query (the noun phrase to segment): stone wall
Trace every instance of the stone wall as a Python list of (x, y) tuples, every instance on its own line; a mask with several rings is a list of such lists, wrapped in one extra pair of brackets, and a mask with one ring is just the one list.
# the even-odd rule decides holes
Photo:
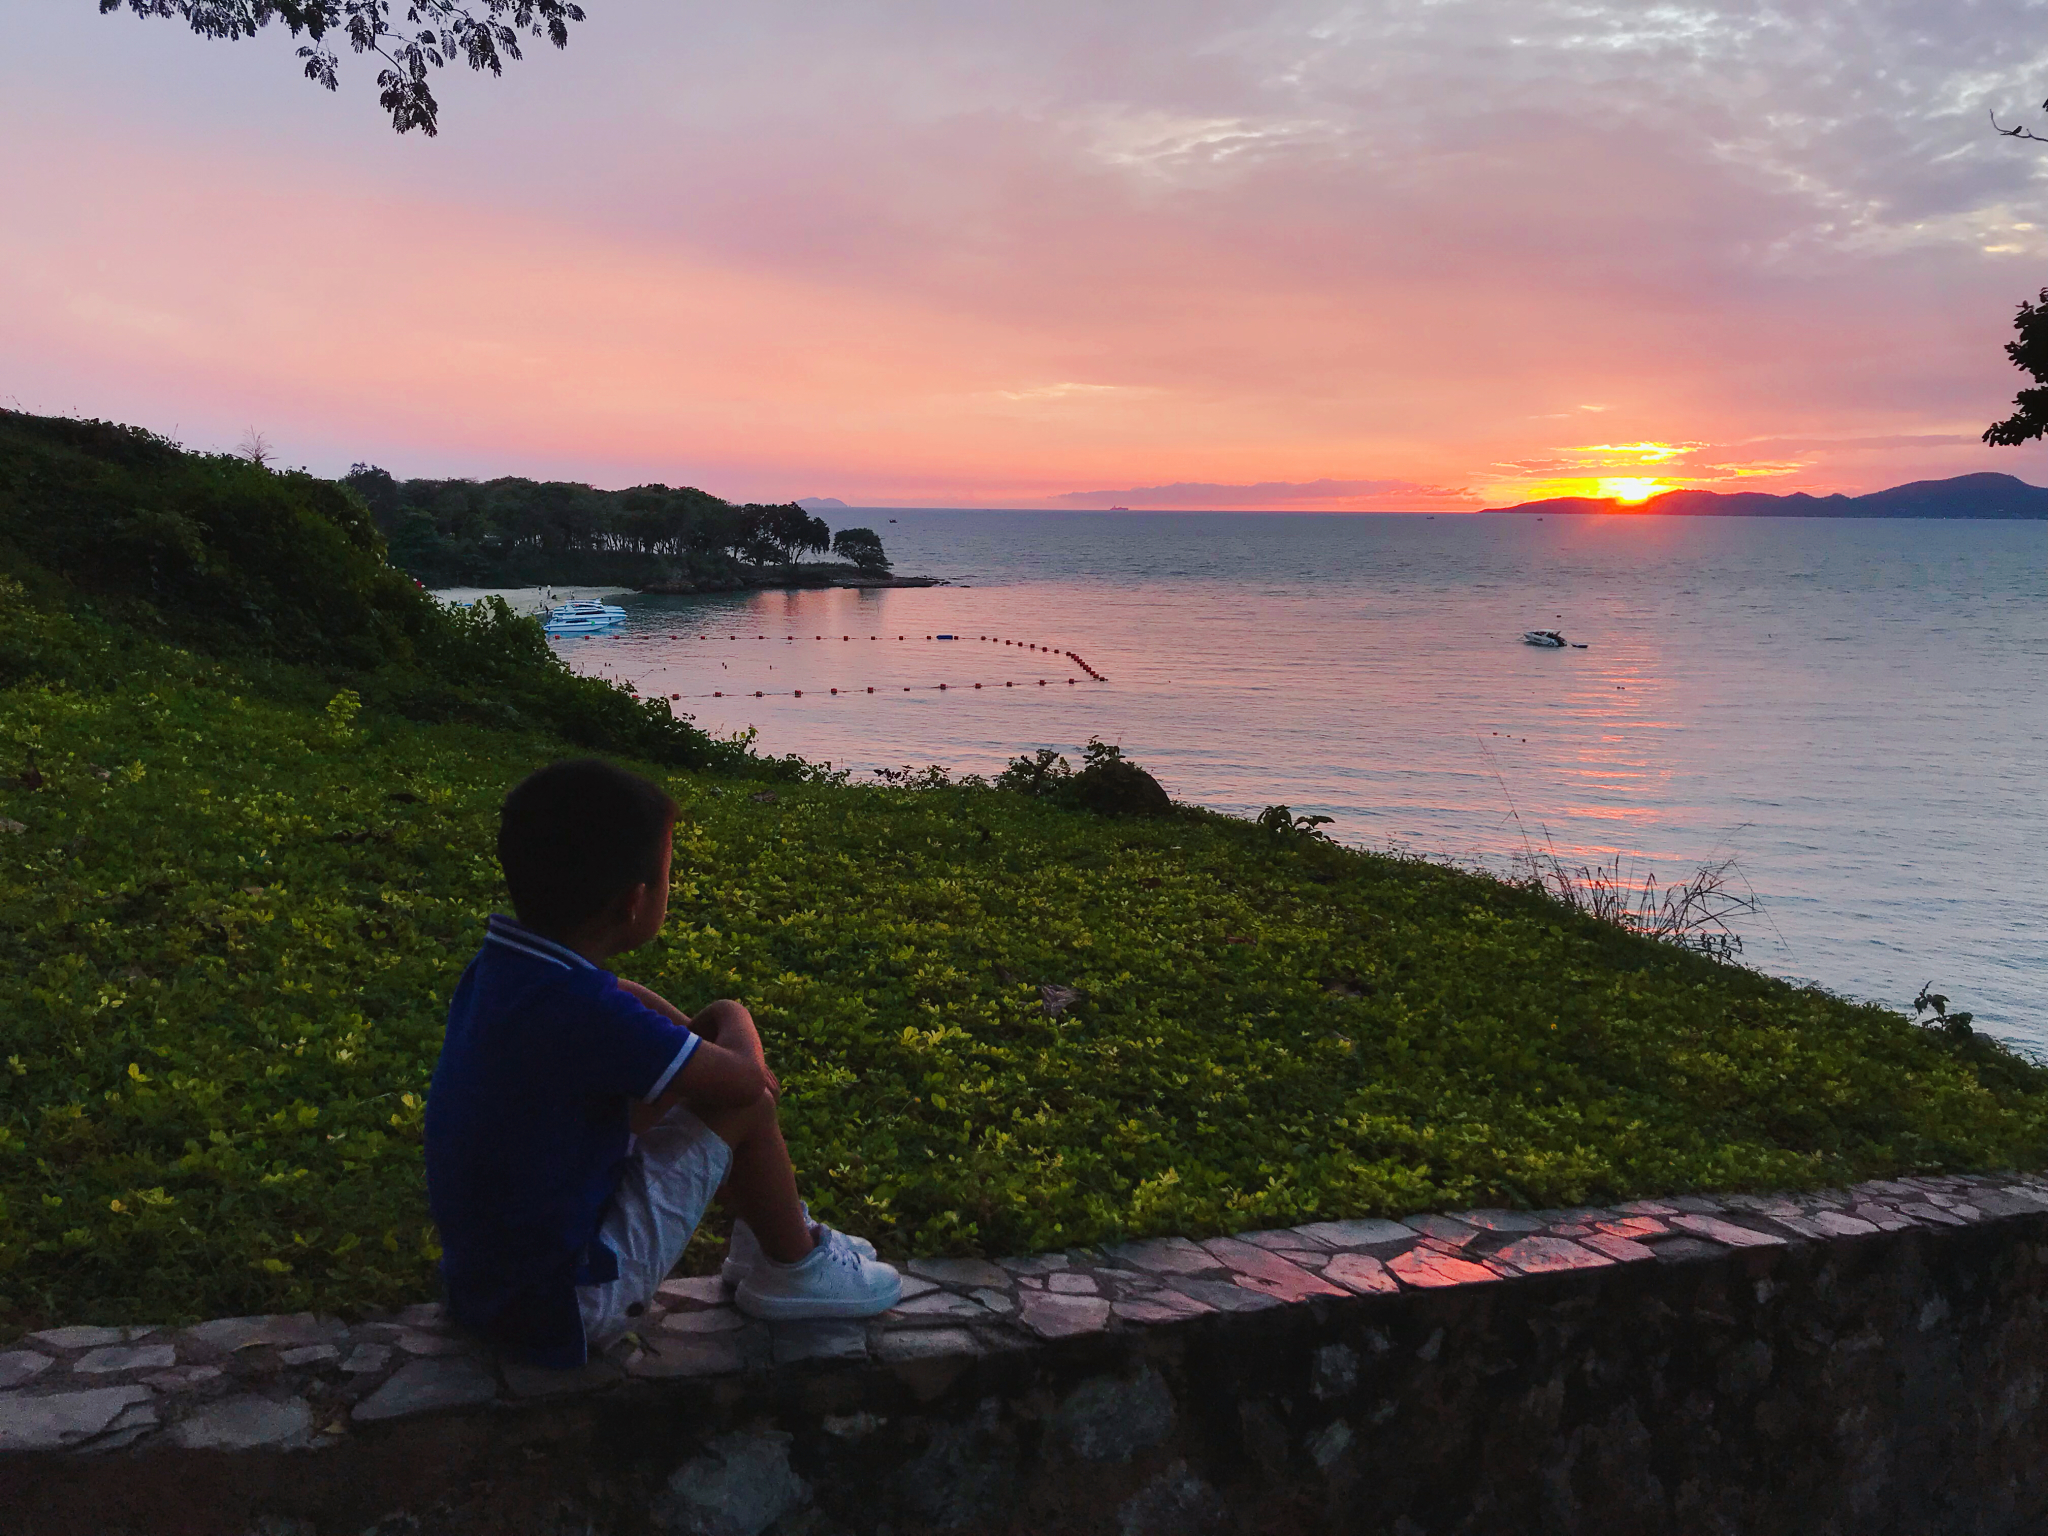
[(1338, 1222), (1197, 1243), (1171, 1239), (1011, 1261), (920, 1263), (902, 1307), (874, 1323), (761, 1326), (738, 1316), (711, 1281), (672, 1281), (638, 1338), (579, 1374), (508, 1369), (447, 1328), (433, 1306), (347, 1323), (308, 1316), (218, 1320), (187, 1329), (55, 1329), (0, 1347), (0, 1528), (9, 1536), (131, 1532), (303, 1536), (487, 1533), (844, 1536), (949, 1531), (1186, 1536), (1209, 1532), (1532, 1533), (2018, 1533), (2048, 1529), (2048, 1181), (1933, 1177), (1797, 1197), (1680, 1198), (1613, 1209)]

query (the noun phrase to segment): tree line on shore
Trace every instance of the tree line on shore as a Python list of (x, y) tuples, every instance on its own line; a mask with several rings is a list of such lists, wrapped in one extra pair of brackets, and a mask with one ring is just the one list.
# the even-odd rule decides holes
[(650, 484), (611, 492), (576, 483), (505, 477), (484, 481), (461, 479), (398, 479), (379, 467), (357, 463), (342, 481), (362, 497), (389, 545), (391, 561), (430, 586), (474, 585), (503, 586), (612, 580), (637, 585), (680, 578), (744, 577), (761, 569), (793, 566), (806, 556), (831, 554), (869, 574), (886, 572), (890, 563), (878, 534), (863, 528), (833, 530), (795, 504), (732, 503), (695, 488)]

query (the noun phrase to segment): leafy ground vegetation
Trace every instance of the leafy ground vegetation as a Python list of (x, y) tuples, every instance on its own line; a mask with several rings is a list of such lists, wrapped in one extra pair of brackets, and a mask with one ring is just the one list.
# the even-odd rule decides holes
[[(1912, 1170), (2039, 1164), (2048, 1142), (2048, 1074), (1983, 1039), (1793, 987), (1570, 911), (1538, 890), (1333, 846), (1280, 817), (1264, 827), (1202, 814), (1098, 815), (1034, 759), (994, 789), (918, 779), (869, 787), (750, 760), (681, 726), (612, 749), (667, 784), (682, 806), (669, 929), (621, 968), (687, 1006), (729, 994), (753, 1006), (786, 1087), (785, 1125), (815, 1207), (893, 1253), (1013, 1252), (1163, 1232), (1203, 1234), (1301, 1219), (1496, 1202), (1542, 1206), (1700, 1188), (1796, 1185)], [(0, 608), (0, 1328), (394, 1303), (432, 1294), (435, 1248), (420, 1177), (420, 1120), (447, 997), (502, 895), (490, 848), (503, 789), (536, 764), (588, 744), (591, 719), (639, 730), (633, 701), (586, 702), (539, 660), (504, 686), (517, 718), (491, 719), (489, 686), (452, 684), (456, 719), (437, 722), (398, 684), (373, 700), (381, 660), (352, 674), (127, 618), (16, 547)]]

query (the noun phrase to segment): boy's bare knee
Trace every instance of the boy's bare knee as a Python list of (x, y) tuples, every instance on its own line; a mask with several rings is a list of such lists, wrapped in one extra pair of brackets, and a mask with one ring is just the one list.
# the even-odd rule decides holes
[(743, 1004), (733, 999), (722, 999), (704, 1006), (693, 1019), (693, 1024), (708, 1037), (714, 1037), (719, 1023), (727, 1019), (735, 1019), (751, 1023), (751, 1014)]

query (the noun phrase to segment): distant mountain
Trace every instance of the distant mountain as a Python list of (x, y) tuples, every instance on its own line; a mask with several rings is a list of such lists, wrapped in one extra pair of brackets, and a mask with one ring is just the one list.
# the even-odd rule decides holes
[(1963, 519), (2048, 519), (2048, 491), (2006, 474), (1985, 472), (1938, 480), (1917, 481), (1861, 496), (1722, 492), (1689, 489), (1670, 491), (1626, 507), (1613, 500), (1578, 497), (1555, 498), (1486, 510), (1507, 513), (1669, 515), (1763, 517), (1928, 518)]
[(842, 500), (834, 497), (798, 497), (796, 504), (809, 511), (844, 509), (849, 505)]

